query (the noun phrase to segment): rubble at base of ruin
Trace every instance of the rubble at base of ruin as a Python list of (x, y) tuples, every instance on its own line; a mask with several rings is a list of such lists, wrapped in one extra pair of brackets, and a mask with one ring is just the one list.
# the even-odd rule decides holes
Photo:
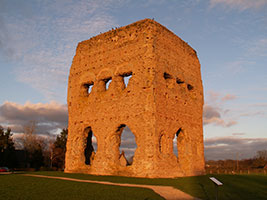
[[(166, 28), (153, 20), (145, 19), (123, 27), (101, 34), (90, 39), (79, 43), (70, 70), (68, 86), (68, 107), (69, 115), (67, 148), (65, 166), (65, 172), (75, 172), (99, 175), (115, 175), (141, 177), (175, 177), (199, 175), (204, 173), (204, 160), (202, 114), (203, 108), (203, 90), (201, 77), (200, 66), (195, 50)], [(127, 125), (134, 135), (137, 147), (131, 165), (128, 165), (124, 155), (120, 154), (121, 133)], [(173, 153), (173, 140), (177, 136), (176, 140), (178, 156)], [(97, 150), (93, 148), (92, 143), (94, 136), (97, 142)], [(125, 82), (126, 76), (129, 81)]]

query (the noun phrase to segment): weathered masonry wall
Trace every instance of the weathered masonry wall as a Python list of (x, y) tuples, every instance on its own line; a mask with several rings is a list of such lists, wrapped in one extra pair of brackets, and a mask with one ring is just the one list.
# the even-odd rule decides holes
[[(203, 91), (199, 63), (195, 51), (178, 37), (164, 27), (152, 20), (146, 19), (121, 28), (104, 33), (78, 44), (75, 56), (70, 70), (68, 90), (69, 130), (66, 157), (66, 172), (79, 172), (102, 175), (117, 175), (147, 177), (171, 177), (195, 175), (204, 173), (203, 135), (202, 124)], [(119, 148), (121, 140), (121, 134), (125, 126), (129, 126), (135, 137), (137, 146), (132, 165), (127, 166), (120, 155)], [(172, 140), (177, 133), (178, 157), (173, 154)], [(92, 147), (92, 134), (97, 138), (97, 152)], [(131, 77), (127, 86), (123, 83), (125, 77)]]

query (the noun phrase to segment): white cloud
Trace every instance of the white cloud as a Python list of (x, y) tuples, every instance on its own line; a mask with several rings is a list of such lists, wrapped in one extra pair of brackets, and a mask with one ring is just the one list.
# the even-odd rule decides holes
[(208, 91), (206, 97), (205, 102), (203, 109), (203, 125), (212, 125), (224, 127), (230, 127), (236, 125), (241, 118), (246, 117), (261, 117), (265, 116), (265, 112), (266, 113), (264, 109), (260, 109), (259, 111), (259, 108), (263, 108), (267, 106), (267, 104), (265, 103), (259, 103), (246, 105), (240, 104), (229, 107), (227, 103), (232, 101), (238, 98), (241, 98), (236, 95), (228, 93), (229, 94), (223, 94), (211, 91)]
[(267, 1), (265, 0), (210, 0), (210, 7), (213, 7), (219, 4), (230, 8), (233, 9), (233, 8), (238, 9), (244, 11), (242, 10), (253, 9), (259, 9), (266, 5), (267, 5)]
[(3, 18), (0, 17), (0, 25), (4, 24), (6, 28), (0, 30), (0, 49), (5, 52), (9, 59), (16, 59), (20, 65), (15, 68), (14, 72), (18, 80), (28, 84), (39, 91), (45, 96), (46, 100), (54, 100), (61, 101), (66, 98), (68, 72), (75, 52), (76, 47), (79, 41), (85, 40), (95, 35), (108, 30), (117, 25), (116, 20), (109, 13), (109, 11), (120, 6), (124, 2), (120, 0), (107, 0), (101, 1), (93, 0), (89, 1), (85, 0), (75, 1), (38, 1), (33, 5), (40, 8), (37, 13), (33, 7), (29, 15), (14, 16), (6, 14), (7, 17)]
[(41, 103), (35, 104), (28, 102), (23, 105), (11, 102), (4, 102), (0, 107), (0, 124), (11, 128), (12, 132), (19, 133), (23, 132), (24, 126), (31, 122), (35, 122), (37, 130), (36, 130), (38, 134), (44, 134), (48, 133), (55, 132), (59, 129), (66, 128), (68, 120), (68, 113), (66, 105), (55, 103), (57, 102), (52, 102), (44, 104)]

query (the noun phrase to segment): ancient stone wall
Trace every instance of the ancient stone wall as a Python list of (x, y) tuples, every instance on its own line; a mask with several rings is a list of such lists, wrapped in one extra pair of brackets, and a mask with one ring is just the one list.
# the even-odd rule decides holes
[[(202, 124), (203, 92), (199, 62), (195, 51), (178, 37), (161, 25), (153, 20), (146, 19), (121, 28), (104, 33), (78, 44), (75, 56), (70, 70), (68, 90), (69, 132), (67, 146), (65, 172), (79, 172), (102, 175), (117, 175), (147, 177), (171, 177), (197, 175), (204, 173), (203, 133)], [(121, 134), (125, 126), (129, 126), (135, 137), (137, 146), (134, 156), (132, 165), (126, 167), (125, 156), (120, 155), (119, 148), (121, 140)], [(173, 137), (177, 134), (178, 158), (173, 153)], [(97, 152), (92, 147), (92, 134), (97, 138)], [(131, 76), (127, 88), (124, 82), (124, 77)]]

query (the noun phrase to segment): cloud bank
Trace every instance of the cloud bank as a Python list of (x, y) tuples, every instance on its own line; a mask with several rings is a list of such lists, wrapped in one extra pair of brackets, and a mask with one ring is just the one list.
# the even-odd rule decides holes
[[(206, 160), (210, 160), (237, 159), (244, 159), (253, 158), (256, 154), (257, 151), (263, 150), (267, 150), (267, 138), (243, 138), (244, 133), (233, 133), (233, 136), (224, 137), (208, 138), (204, 140), (204, 146), (205, 156)], [(122, 134), (120, 150), (124, 151), (127, 158), (130, 158), (134, 153), (136, 149), (136, 143), (135, 138), (130, 129), (126, 126)], [(174, 154), (177, 154), (177, 150), (175, 148), (177, 149), (176, 136), (173, 143), (174, 146)]]
[[(10, 102), (6, 102), (0, 106), (0, 125), (10, 127), (14, 133), (23, 133), (25, 125), (32, 121), (36, 122), (36, 134), (42, 134), (55, 133), (58, 129), (67, 128), (68, 116), (67, 106), (65, 105), (54, 102), (43, 104), (42, 103), (34, 104), (28, 102), (22, 105)], [(236, 159), (237, 154), (240, 159), (253, 157), (257, 151), (267, 149), (267, 138), (241, 138), (245, 133), (232, 133), (233, 136), (225, 137), (209, 138), (205, 139), (205, 156), (207, 160), (226, 159)], [(122, 133), (120, 151), (124, 151), (127, 157), (129, 158), (133, 155), (137, 147), (135, 137), (129, 128), (130, 127), (125, 127)], [(210, 106), (205, 106), (204, 123), (214, 123), (221, 126), (230, 126), (232, 122), (227, 122), (221, 119), (221, 114), (214, 108)], [(96, 141), (94, 137), (94, 145)]]
[(59, 129), (66, 128), (67, 126), (68, 118), (67, 105), (59, 104), (55, 102), (52, 102), (44, 104), (40, 103), (36, 104), (29, 103), (29, 102), (22, 105), (10, 102), (4, 102), (0, 107), (0, 125), (7, 126), (11, 128), (13, 133), (23, 133), (25, 125), (27, 125), (31, 122), (36, 122), (36, 134), (44, 134), (53, 133)]
[[(11, 128), (13, 133), (17, 133), (19, 137), (19, 133), (23, 133), (25, 125), (26, 127), (31, 122), (35, 122), (37, 134), (48, 134), (55, 133), (59, 129), (66, 128), (68, 121), (68, 114), (67, 105), (59, 104), (55, 102), (46, 103), (46, 104), (41, 103), (35, 104), (28, 102), (23, 105), (11, 102), (4, 102), (0, 107), (0, 125)], [(136, 143), (134, 134), (131, 132), (130, 128), (126, 126), (123, 131), (121, 137), (121, 143), (120, 150), (125, 152), (125, 155), (129, 158), (134, 155), (135, 150), (137, 146)], [(95, 137), (93, 137), (94, 148), (97, 149), (97, 141)]]
[[(205, 156), (206, 160), (232, 159), (242, 159), (251, 158), (255, 156), (257, 151), (263, 150), (267, 150), (267, 138), (243, 138), (235, 136), (230, 136), (228, 137), (223, 137), (209, 138), (204, 141), (205, 151)], [(242, 135), (242, 132), (241, 134), (238, 135)], [(238, 134), (233, 134), (236, 135)]]

